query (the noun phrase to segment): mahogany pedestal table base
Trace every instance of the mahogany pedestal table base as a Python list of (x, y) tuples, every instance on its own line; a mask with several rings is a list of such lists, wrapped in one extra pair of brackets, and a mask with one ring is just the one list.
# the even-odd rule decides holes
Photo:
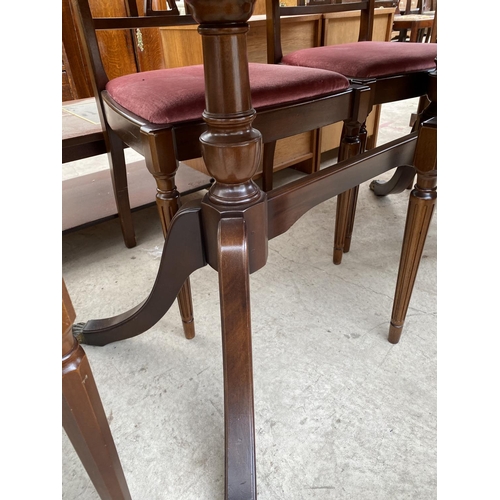
[[(262, 155), (262, 135), (251, 126), (256, 114), (251, 105), (246, 50), (247, 21), (252, 11), (252, 4), (241, 0), (186, 0), (199, 26), (204, 48), (207, 130), (200, 137), (205, 163), (215, 182), (203, 200), (181, 208), (173, 218), (166, 238), (156, 279), (149, 296), (132, 310), (111, 318), (88, 321), (75, 332), (79, 341), (84, 344), (103, 345), (139, 335), (154, 326), (170, 308), (183, 284), (194, 271), (208, 264), (218, 272), (223, 352), (225, 447), (225, 500), (257, 500), (250, 303), (249, 283), (251, 274), (266, 266), (268, 240), (286, 232), (298, 219), (313, 207), (395, 167), (413, 164), (418, 133), (414, 132), (402, 138), (353, 157), (265, 194), (252, 180)], [(412, 222), (410, 232), (419, 225)], [(415, 253), (409, 253), (410, 262)]]
[(251, 241), (255, 234), (249, 229), (258, 225), (268, 230), (263, 236), (270, 239), (285, 232), (310, 208), (388, 170), (387, 165), (394, 165), (391, 158), (402, 164), (412, 163), (417, 135), (413, 133), (402, 139), (345, 161), (268, 193), (267, 197), (254, 186), (259, 198), (257, 203), (238, 212), (234, 209), (225, 211), (216, 207), (207, 195), (202, 202), (195, 202), (182, 208), (175, 216), (165, 242), (157, 276), (149, 297), (135, 308), (116, 317), (89, 321), (83, 325), (77, 325), (74, 332), (81, 344), (102, 345), (136, 336), (148, 330), (158, 322), (173, 304), (182, 285), (190, 274), (208, 263), (218, 271), (222, 322), (226, 457), (226, 480), (230, 491), (249, 488), (248, 495), (226, 495), (227, 499), (255, 499), (255, 439), (253, 403), (253, 390), (249, 274), (257, 270), (256, 259), (265, 260), (264, 252), (254, 257), (256, 245)]

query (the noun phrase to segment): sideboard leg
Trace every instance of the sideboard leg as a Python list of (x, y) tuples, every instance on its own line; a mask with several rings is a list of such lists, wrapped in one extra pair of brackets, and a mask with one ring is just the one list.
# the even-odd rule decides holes
[(62, 423), (67, 435), (86, 470), (97, 492), (102, 500), (131, 500), (128, 487), (92, 372), (85, 352), (73, 336), (71, 330), (75, 315), (67, 290), (63, 281), (62, 320)]

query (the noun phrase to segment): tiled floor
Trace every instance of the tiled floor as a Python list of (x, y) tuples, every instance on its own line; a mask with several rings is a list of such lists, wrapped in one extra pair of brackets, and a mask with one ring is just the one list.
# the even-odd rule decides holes
[[(377, 199), (365, 183), (361, 186), (353, 244), (340, 266), (332, 265), (332, 244), (336, 199), (328, 201), (310, 211), (285, 234), (270, 241), (268, 265), (251, 276), (258, 486), (260, 500), (433, 500), (436, 496), (436, 215), (432, 222), (401, 342), (394, 346), (386, 341), (409, 192)], [(223, 413), (221, 351), (217, 274), (207, 266), (191, 275), (196, 324), (196, 339), (185, 341), (177, 308), (173, 307), (156, 326), (141, 336), (103, 347), (86, 348), (134, 500), (210, 500), (224, 496)], [(131, 250), (124, 247), (116, 219), (63, 236), (63, 274), (80, 321), (114, 315), (125, 311), (145, 299), (156, 275), (163, 239), (154, 207), (134, 213), (139, 245)], [(63, 500), (96, 500), (98, 496), (63, 432)], [(379, 138), (380, 143), (408, 132), (409, 114), (415, 110), (416, 100), (383, 107)]]

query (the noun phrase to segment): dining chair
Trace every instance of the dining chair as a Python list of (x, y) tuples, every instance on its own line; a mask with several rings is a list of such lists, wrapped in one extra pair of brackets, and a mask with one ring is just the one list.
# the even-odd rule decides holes
[[(437, 44), (401, 43), (371, 41), (373, 32), (374, 10), (377, 4), (375, 0), (365, 0), (343, 3), (297, 6), (293, 7), (280, 5), (280, 0), (267, 0), (268, 63), (331, 70), (345, 75), (351, 82), (368, 86), (370, 90), (370, 110), (373, 106), (426, 95), (429, 73), (436, 68)], [(352, 11), (360, 11), (361, 16), (358, 42), (335, 45), (326, 45), (298, 50), (284, 54), (281, 45), (281, 17), (314, 13), (330, 13)], [(333, 260), (336, 265), (341, 263), (343, 253), (350, 250), (359, 185), (338, 197), (335, 230)], [(400, 192), (406, 188), (413, 178), (408, 178), (409, 171), (401, 168), (397, 170), (393, 178), (385, 183), (377, 183), (372, 187), (377, 195)]]
[[(302, 68), (296, 73), (297, 68), (272, 64), (263, 66), (261, 76), (272, 88), (265, 86), (266, 105), (257, 106), (264, 98), (256, 84), (255, 65), (248, 64), (246, 45), (247, 24), (256, 0), (186, 0), (202, 40), (204, 59), (204, 126), (199, 137), (200, 150), (208, 170), (215, 181), (204, 198), (185, 205), (174, 215), (167, 232), (155, 282), (147, 299), (130, 310), (110, 318), (94, 319), (78, 325), (75, 333), (82, 344), (103, 345), (140, 335), (156, 324), (172, 305), (182, 284), (196, 270), (208, 265), (218, 272), (222, 338), (222, 360), (224, 388), (225, 452), (225, 500), (256, 500), (257, 494), (250, 300), (250, 275), (266, 265), (269, 240), (284, 233), (303, 215), (315, 206), (395, 167), (412, 163), (418, 136), (416, 132), (361, 154), (358, 134), (371, 102), (370, 88), (351, 84), (339, 73)], [(307, 130), (312, 130), (343, 120), (347, 132), (342, 139), (346, 158), (331, 166), (264, 193), (253, 180), (263, 153), (263, 144)], [(157, 114), (165, 104), (161, 99), (152, 100), (147, 91), (149, 80), (158, 74), (132, 78), (148, 97), (141, 110), (132, 100), (126, 102), (131, 110), (117, 103), (120, 85), (109, 85), (103, 95), (104, 109), (112, 124), (115, 119), (128, 124), (124, 129), (135, 135), (143, 130), (152, 132), (170, 130), (165, 123), (154, 124), (137, 113)], [(161, 85), (159, 95), (165, 98), (172, 86)], [(166, 150), (165, 144), (153, 136), (151, 143)], [(194, 108), (198, 100), (192, 98), (190, 107), (184, 99), (184, 107)], [(73, 0), (77, 7), (87, 0)], [(314, 96), (305, 97), (303, 92), (310, 92)], [(138, 19), (126, 22), (133, 26)]]
[(62, 285), (62, 424), (66, 433), (88, 474), (97, 492), (102, 500), (132, 500), (126, 480), (92, 371), (85, 352), (72, 333), (72, 329), (76, 315), (71, 299), (63, 278)]
[[(400, 11), (399, 5), (394, 17), (393, 26), (393, 31), (398, 33), (394, 40), (402, 42), (410, 41), (411, 42), (427, 42), (431, 41), (432, 36), (435, 26), (435, 16), (437, 9), (437, 0), (430, 2), (423, 0), (418, 1), (414, 9), (412, 9), (412, 4), (411, 0), (407, 0), (404, 11)], [(408, 36), (408, 31), (411, 34)]]
[[(215, 79), (214, 68), (199, 65), (139, 72), (108, 79), (100, 52), (105, 49), (98, 35), (101, 31), (110, 30), (132, 31), (136, 37), (140, 29), (151, 27), (196, 24), (191, 15), (180, 15), (177, 9), (153, 10), (151, 0), (146, 0), (145, 15), (139, 16), (135, 0), (129, 0), (129, 15), (125, 17), (93, 17), (88, 0), (71, 0), (89, 66), (101, 121), (104, 125), (115, 188), (124, 204), (122, 214), (127, 212), (128, 203), (126, 169), (123, 150), (125, 144), (144, 156), (147, 168), (154, 177), (157, 185), (156, 201), (164, 234), (168, 233), (171, 222), (180, 205), (175, 179), (179, 161), (202, 157), (199, 136), (207, 127), (204, 115), (205, 103), (205, 73)], [(312, 130), (326, 124), (345, 121), (349, 139), (343, 142), (341, 157), (359, 153), (359, 125), (367, 111), (367, 89), (361, 86), (351, 85), (344, 76), (331, 71), (297, 67), (252, 63), (249, 67), (252, 102), (258, 113), (256, 121), (264, 141), (264, 171), (272, 171), (274, 146), (277, 140)], [(189, 340), (195, 336), (192, 300), (189, 279), (179, 288), (178, 301), (185, 335)], [(219, 87), (221, 101), (227, 89)], [(225, 182), (230, 182), (233, 177), (228, 177)]]

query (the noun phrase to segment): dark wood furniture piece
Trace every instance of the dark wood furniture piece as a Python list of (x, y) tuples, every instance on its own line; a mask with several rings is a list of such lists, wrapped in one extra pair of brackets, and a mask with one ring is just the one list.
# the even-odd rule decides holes
[[(322, 42), (330, 45), (356, 41), (358, 37), (360, 17), (360, 11), (332, 13), (326, 18), (321, 14), (314, 14), (288, 17), (283, 20), (281, 35), (284, 52), (310, 47), (319, 46)], [(273, 172), (291, 167), (307, 174), (319, 170), (321, 161), (337, 157), (342, 129), (342, 123), (327, 126), (319, 131), (313, 131), (278, 141), (275, 149)], [(164, 27), (160, 29), (166, 67), (177, 67), (203, 63), (202, 45), (196, 26), (188, 26)], [(249, 33), (247, 41), (248, 62), (266, 63), (267, 59), (265, 0), (259, 0), (256, 4), (256, 10), (261, 3), (263, 15), (252, 15), (249, 21)], [(395, 7), (390, 4), (390, 8), (377, 8), (374, 13), (373, 40), (390, 41)], [(366, 121), (367, 137), (367, 144), (376, 145), (380, 112), (380, 106), (375, 106)], [(202, 172), (208, 173), (201, 157), (200, 159), (185, 161), (188, 165)], [(263, 170), (260, 165), (256, 175), (261, 176)], [(287, 0), (291, 6), (294, 1)], [(264, 184), (264, 190), (270, 189)], [(320, 138), (316, 137), (320, 133)]]
[(84, 351), (72, 334), (72, 329), (76, 316), (72, 303), (63, 279), (62, 286), (62, 423), (65, 431), (87, 472), (97, 492), (102, 500), (131, 500), (130, 494), (108, 422), (88, 360)]
[[(138, 24), (128, 23), (129, 16), (138, 17), (139, 11), (135, 0), (131, 0), (122, 5), (122, 10), (116, 18), (116, 11), (100, 4), (97, 13), (92, 13), (89, 2), (72, 2), (71, 5), (80, 37), (82, 51), (87, 64), (108, 154), (116, 205), (126, 245), (130, 247), (136, 244), (130, 204), (124, 148), (131, 147), (143, 155), (148, 169), (155, 179), (157, 186), (156, 201), (164, 233), (168, 230), (171, 219), (179, 207), (179, 193), (176, 186), (175, 177), (179, 162), (184, 157), (191, 158), (193, 153), (190, 147), (193, 139), (178, 138), (175, 120), (173, 126), (168, 122), (161, 127), (129, 112), (111, 99), (107, 104), (103, 96), (108, 94), (106, 89), (108, 82), (114, 81), (113, 75), (122, 78), (137, 74), (136, 57), (142, 46), (144, 36), (152, 28), (177, 21), (178, 17), (167, 10), (163, 16), (142, 17), (143, 22)], [(178, 302), (186, 338), (193, 338), (195, 333), (189, 279), (179, 290)], [(113, 59), (113, 44), (106, 44), (124, 38), (131, 41), (130, 50), (126, 52), (120, 49)], [(167, 87), (163, 92), (178, 90)], [(107, 57), (107, 65), (102, 54), (103, 50)], [(202, 72), (194, 78), (202, 79)], [(115, 17), (97, 17), (114, 14)], [(188, 85), (185, 78), (181, 85)], [(145, 8), (151, 8), (151, 0)], [(187, 127), (188, 137), (191, 130)], [(178, 150), (185, 151), (178, 154)]]
[[(417, 42), (429, 41), (434, 24), (434, 14), (409, 14), (407, 15), (394, 16), (393, 29), (399, 33), (397, 38), (399, 42), (403, 42), (407, 41), (416, 43)], [(408, 38), (408, 32), (410, 33)]]
[[(142, 28), (137, 32), (102, 32), (98, 34), (103, 65), (110, 78), (133, 72), (202, 63), (201, 44), (196, 32), (196, 26), (182, 26)], [(92, 179), (93, 185), (99, 184), (97, 194), (92, 192), (86, 179), (72, 179), (63, 184), (65, 214), (70, 213), (63, 221), (63, 228), (70, 231), (76, 226), (119, 215), (122, 225), (122, 231), (127, 247), (135, 246), (135, 237), (132, 224), (122, 223), (132, 218), (123, 199), (128, 192), (132, 211), (148, 200), (145, 189), (150, 180), (141, 175), (140, 165), (128, 165), (128, 186), (119, 189), (119, 194), (112, 203), (108, 193), (114, 193), (114, 189), (109, 190), (110, 183), (105, 173), (101, 172)], [(75, 15), (69, 0), (63, 0), (62, 7), (63, 32), (63, 100), (86, 98), (93, 95), (90, 73), (78, 32)], [(315, 136), (317, 132), (313, 131), (290, 138), (279, 140), (276, 147), (274, 170), (291, 166), (306, 173), (319, 169), (319, 155), (325, 151), (334, 148), (337, 152), (339, 145), (341, 124), (333, 124), (323, 129), (320, 142)], [(104, 137), (100, 130), (95, 138), (85, 134), (73, 135), (67, 139), (66, 126), (71, 125), (66, 115), (63, 119), (63, 161), (68, 161), (106, 152)], [(321, 15), (308, 16), (296, 16), (291, 22), (285, 44), (297, 48), (320, 43)], [(265, 16), (253, 16), (250, 20), (249, 60), (253, 62), (266, 62)], [(184, 168), (184, 164), (207, 174), (202, 158), (181, 162), (176, 178), (176, 183), (180, 195), (202, 186), (206, 180)], [(89, 0), (92, 16), (121, 16), (130, 15), (127, 0)], [(389, 14), (378, 9), (374, 21), (374, 35), (376, 39), (385, 40), (391, 31), (386, 36)], [(367, 120), (368, 142), (375, 142), (380, 108), (376, 105)], [(343, 19), (341, 25), (333, 17), (324, 27), (335, 23), (335, 30), (329, 29), (329, 33), (334, 33), (335, 40), (329, 43), (339, 43), (339, 34), (350, 36), (342, 28), (343, 23), (354, 28), (353, 18)], [(80, 200), (98, 200), (91, 204), (86, 217), (83, 211), (71, 209), (78, 204), (74, 194)], [(265, 14), (265, 0), (257, 0), (254, 14)], [(191, 49), (187, 53), (183, 47), (183, 40), (190, 31), (197, 37), (184, 43)], [(172, 29), (183, 35), (179, 41), (166, 36)], [(141, 0), (137, 0), (138, 13), (144, 13), (145, 6)], [(166, 0), (156, 0), (155, 7), (166, 7)], [(355, 16), (356, 12), (340, 13)], [(262, 183), (267, 190), (266, 177)], [(138, 44), (139, 34), (143, 44)], [(261, 176), (261, 166), (256, 176)], [(178, 64), (179, 58), (183, 59), (182, 64)], [(74, 116), (70, 119), (79, 122)], [(192, 53), (197, 55), (193, 61)]]
[[(140, 29), (160, 26), (195, 23), (190, 15), (180, 16), (174, 11), (157, 11), (152, 15), (139, 17), (134, 1), (130, 0), (129, 11), (132, 15), (124, 17), (97, 18), (92, 16), (87, 0), (74, 0), (72, 3), (91, 74), (98, 109), (109, 154), (115, 191), (123, 228), (125, 234), (132, 227), (124, 155), (125, 144), (144, 156), (147, 168), (156, 180), (157, 190), (156, 200), (164, 234), (167, 234), (172, 218), (179, 207), (179, 195), (176, 185), (176, 175), (180, 161), (203, 156), (199, 138), (207, 126), (203, 117), (206, 98), (205, 93), (204, 72), (215, 71), (200, 65), (135, 73), (108, 79), (101, 57), (98, 35), (100, 31)], [(341, 149), (340, 158), (357, 153), (359, 144), (355, 139), (359, 130), (357, 125), (361, 114), (366, 120), (365, 89), (359, 86), (349, 87), (348, 79), (337, 73), (316, 69), (253, 63), (248, 66), (253, 103), (258, 112), (256, 122), (263, 137), (264, 147), (263, 159), (265, 175), (272, 176), (274, 148), (277, 140), (319, 128), (330, 123), (346, 121), (349, 138)], [(188, 279), (179, 292), (179, 305), (186, 338), (194, 338), (194, 323), (190, 287)], [(226, 180), (219, 178), (220, 182), (230, 183), (233, 174), (228, 171)], [(225, 92), (224, 87), (219, 86), (220, 100)]]
[[(62, 229), (63, 233), (79, 229), (83, 227), (118, 217), (109, 168), (73, 177), (62, 181)], [(66, 163), (106, 153), (106, 145), (94, 97), (63, 102), (62, 109), (62, 162)], [(141, 159), (127, 163), (127, 176), (130, 185), (129, 192), (130, 204), (132, 211), (155, 204), (156, 183), (146, 168), (144, 160)], [(180, 197), (210, 187), (211, 181), (209, 176), (180, 163), (176, 177), (176, 184)]]
[[(258, 112), (254, 109), (251, 88), (251, 72), (247, 61), (246, 38), (253, 2), (238, 0), (187, 0), (202, 37), (205, 67), (206, 107), (203, 116), (206, 122), (200, 137), (201, 150), (207, 167), (215, 182), (203, 200), (180, 208), (173, 218), (166, 237), (156, 280), (148, 297), (135, 308), (115, 317), (90, 321), (78, 326), (77, 337), (84, 344), (101, 345), (137, 336), (152, 327), (172, 305), (180, 288), (190, 274), (208, 264), (219, 273), (219, 282), (223, 356), (225, 440), (225, 499), (230, 500), (257, 499), (250, 304), (249, 275), (266, 265), (268, 240), (285, 232), (307, 211), (322, 202), (340, 194), (398, 165), (412, 165), (418, 133), (414, 132), (398, 140), (359, 154), (360, 141), (357, 135), (371, 99), (369, 87), (353, 86), (308, 101), (304, 100)], [(303, 129), (305, 121), (312, 129), (344, 119), (346, 132), (342, 141), (346, 159), (337, 164), (264, 194), (252, 180), (262, 152), (262, 144), (278, 130)], [(430, 186), (424, 182), (428, 174), (421, 174), (425, 185), (420, 188), (425, 190)], [(271, 70), (279, 72), (281, 66), (267, 65)], [(85, 0), (73, 0), (81, 6)], [(416, 266), (410, 255), (410, 267)], [(418, 224), (411, 224), (410, 234)], [(420, 148), (427, 149), (425, 139)]]
[[(412, 0), (406, 0), (405, 8), (401, 12), (399, 4), (393, 23), (393, 28), (397, 35), (396, 39), (401, 42), (410, 41), (410, 42), (437, 41), (432, 40), (436, 25), (435, 22), (435, 12), (437, 9), (437, 0), (430, 1), (424, 0), (418, 0), (414, 6), (416, 8), (412, 8), (413, 4)], [(407, 33), (410, 32), (409, 38)]]
[(417, 173), (416, 183), (410, 195), (408, 210), (399, 269), (398, 274), (388, 340), (394, 344), (399, 342), (404, 324), (425, 242), (437, 199), (437, 73), (430, 75), (428, 92), (429, 104), (423, 112), (418, 125), (419, 133), (413, 164)]
[[(389, 42), (372, 42), (373, 12), (376, 5), (376, 0), (367, 0), (338, 4), (328, 4), (293, 7), (281, 7), (279, 0), (267, 0), (268, 44), (268, 60), (272, 63), (326, 69), (338, 72), (349, 78), (351, 82), (369, 86), (372, 106), (425, 95), (427, 91), (428, 77), (430, 71), (434, 70), (437, 53), (437, 45), (421, 44), (397, 44)], [(280, 36), (281, 16), (301, 15), (316, 12), (328, 13), (348, 11), (360, 10), (362, 14), (358, 42), (344, 44), (337, 46), (325, 46), (299, 50), (283, 55)], [(333, 260), (335, 264), (340, 264), (344, 253), (349, 251), (351, 242), (358, 191), (358, 186), (338, 197), (334, 243)], [(379, 195), (400, 192), (408, 186), (412, 179), (407, 177), (411, 173), (405, 169), (398, 169), (392, 180), (384, 184), (380, 183), (374, 185), (374, 191)]]

